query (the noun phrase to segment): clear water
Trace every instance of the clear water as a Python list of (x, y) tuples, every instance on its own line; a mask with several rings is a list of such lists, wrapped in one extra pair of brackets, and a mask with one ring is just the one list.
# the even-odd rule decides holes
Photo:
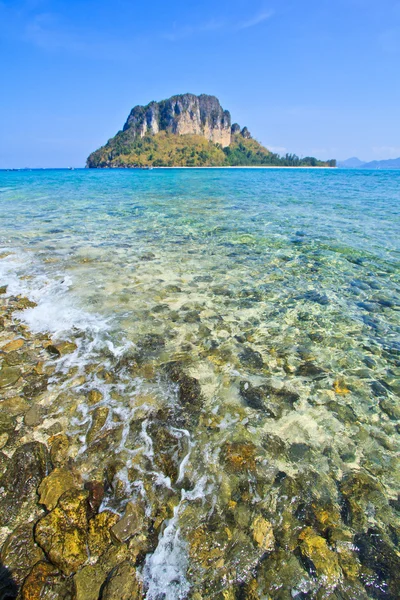
[[(39, 304), (20, 315), (34, 331), (50, 331), (55, 337), (76, 339), (79, 350), (59, 363), (62, 382), (54, 382), (54, 393), (74, 385), (80, 402), (55, 402), (52, 412), (75, 441), (75, 460), (88, 479), (112, 474), (113, 484), (104, 505), (122, 513), (128, 500), (141, 500), (149, 520), (157, 522), (157, 539), (141, 568), (149, 599), (214, 596), (256, 578), (265, 598), (330, 597), (334, 589), (340, 598), (392, 597), (384, 576), (367, 566), (357, 547), (356, 538), (375, 528), (393, 553), (400, 530), (396, 504), (399, 480), (398, 400), (400, 391), (400, 171), (282, 170), (235, 170), (69, 171), (0, 172), (0, 277), (10, 293), (26, 293)], [(323, 569), (308, 569), (297, 549), (300, 532), (310, 525), (340, 557), (341, 574), (332, 578)], [(184, 405), (167, 365), (175, 361), (202, 386), (200, 406)], [(265, 555), (253, 532), (260, 517), (273, 524), (275, 547)], [(369, 485), (347, 496), (343, 482), (355, 473), (366, 474), (378, 488), (372, 494)], [(97, 408), (109, 408), (105, 424), (94, 442), (88, 434)], [(352, 578), (342, 565), (343, 543), (358, 571)], [(326, 509), (334, 521), (329, 529), (320, 524), (315, 506)], [(104, 395), (96, 406), (84, 400), (94, 387)], [(335, 540), (332, 531), (347, 531), (343, 541)]]

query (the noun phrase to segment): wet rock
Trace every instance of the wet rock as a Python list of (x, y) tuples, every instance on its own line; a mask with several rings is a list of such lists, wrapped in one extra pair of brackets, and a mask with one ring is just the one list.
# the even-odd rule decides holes
[(363, 529), (368, 521), (368, 514), (366, 510), (367, 505), (374, 506), (379, 506), (382, 502), (387, 505), (381, 485), (369, 475), (363, 472), (351, 472), (345, 476), (340, 484), (339, 488), (343, 498), (343, 517), (346, 523), (350, 523), (355, 529)]
[(243, 366), (255, 369), (261, 369), (263, 366), (263, 361), (262, 356), (259, 352), (254, 350), (250, 346), (245, 346), (243, 350), (239, 355), (239, 360)]
[(55, 468), (41, 483), (38, 490), (40, 497), (38, 501), (46, 507), (48, 511), (53, 510), (56, 506), (60, 497), (68, 490), (73, 488), (78, 489), (80, 482), (79, 476), (73, 471), (62, 468)]
[(319, 367), (315, 363), (308, 361), (301, 364), (297, 370), (296, 375), (303, 377), (308, 377), (314, 379), (319, 379), (325, 377), (327, 374), (325, 370)]
[(30, 404), (23, 398), (19, 396), (15, 396), (1, 402), (0, 406), (0, 410), (6, 414), (13, 417), (25, 414), (29, 410)]
[(265, 398), (265, 394), (261, 387), (253, 387), (250, 383), (245, 381), (241, 381), (239, 391), (240, 389), (240, 395), (245, 401), (248, 406), (257, 410), (262, 410), (265, 408), (265, 404), (264, 400)]
[(19, 379), (21, 375), (20, 369), (16, 367), (12, 367), (5, 365), (0, 369), (0, 388), (6, 388), (16, 384)]
[(317, 534), (312, 528), (308, 527), (301, 532), (299, 539), (299, 546), (301, 557), (307, 570), (314, 576), (321, 578), (323, 584), (326, 589), (333, 590), (338, 583), (341, 577), (341, 570), (339, 564), (337, 555), (333, 551), (329, 549), (328, 545), (325, 539)]
[(93, 405), (99, 403), (103, 398), (103, 394), (98, 390), (94, 389), (90, 391), (88, 395), (88, 401), (90, 405)]
[(136, 575), (136, 570), (132, 563), (126, 561), (120, 565), (113, 571), (104, 588), (102, 594), (102, 600), (129, 600), (139, 600), (142, 596), (140, 583)]
[[(108, 575), (115, 567), (123, 562), (127, 558), (128, 550), (126, 545), (122, 545), (117, 548), (112, 546), (108, 549), (94, 565), (88, 565), (79, 570), (73, 578), (75, 595), (73, 600), (98, 600), (102, 598), (101, 589)], [(118, 598), (113, 599), (118, 600)]]
[(309, 460), (311, 456), (311, 448), (307, 444), (301, 443), (294, 443), (289, 447), (288, 452), (288, 456), (291, 461), (296, 462), (300, 462), (305, 460)]
[(263, 437), (262, 441), (262, 445), (269, 454), (276, 458), (284, 456), (286, 445), (284, 441), (278, 436), (274, 434), (270, 433), (266, 433)]
[(85, 483), (85, 489), (89, 492), (88, 500), (88, 504), (91, 514), (94, 515), (98, 512), (104, 496), (105, 490), (104, 483), (97, 481), (90, 481)]
[(126, 507), (123, 517), (111, 528), (112, 535), (115, 540), (122, 543), (128, 540), (132, 537), (142, 532), (147, 529), (148, 522), (147, 522), (143, 505), (139, 502), (129, 502)]
[(50, 448), (50, 456), (52, 464), (56, 467), (60, 467), (66, 463), (68, 459), (69, 439), (67, 435), (63, 433), (52, 436), (49, 440)]
[(0, 286), (0, 294), (2, 295), (6, 293), (7, 291), (7, 287), (9, 286), (5, 285), (2, 285), (4, 286)]
[(9, 342), (0, 348), (0, 351), (7, 353), (18, 350), (24, 345), (24, 340), (22, 339), (16, 339)]
[(92, 443), (98, 435), (106, 423), (109, 412), (109, 408), (104, 406), (105, 407), (98, 407), (93, 411), (92, 422), (91, 426), (86, 437), (88, 444)]
[(119, 516), (107, 510), (98, 514), (89, 521), (88, 534), (88, 542), (91, 558), (98, 557), (104, 553), (106, 549), (112, 544), (111, 533), (111, 529), (119, 520)]
[(164, 473), (166, 477), (170, 477), (172, 481), (176, 481), (178, 477), (179, 465), (183, 457), (183, 453), (189, 451), (185, 444), (185, 438), (175, 437), (168, 429), (163, 422), (158, 420), (151, 423), (147, 430), (153, 441), (154, 455), (154, 462), (159, 469)]
[(384, 600), (394, 600), (398, 597), (398, 593), (400, 589), (400, 555), (387, 541), (379, 530), (375, 529), (368, 529), (367, 533), (362, 533), (355, 536), (354, 543), (357, 549), (359, 559), (363, 566), (369, 568), (375, 575), (375, 580), (367, 582), (369, 586), (373, 585), (376, 598)]
[(21, 593), (21, 600), (72, 600), (73, 596), (72, 582), (65, 578), (55, 566), (47, 562), (41, 561), (35, 565), (30, 573), (24, 582)]
[(88, 560), (87, 503), (88, 492), (69, 490), (62, 495), (55, 509), (39, 521), (36, 526), (35, 537), (38, 544), (42, 547), (53, 564), (60, 568), (66, 576), (73, 573)]
[(12, 573), (13, 579), (20, 586), (25, 578), (36, 563), (45, 559), (42, 549), (35, 543), (33, 535), (33, 527), (34, 523), (31, 522), (20, 526), (9, 535), (4, 544), (1, 551), (1, 562)]
[(179, 363), (170, 363), (166, 366), (166, 370), (172, 382), (178, 384), (179, 388), (178, 394), (180, 403), (184, 406), (191, 406), (198, 407), (203, 403), (201, 391), (201, 387), (197, 379), (186, 374)]
[(32, 510), (36, 506), (37, 498), (37, 489), (40, 483), (46, 476), (50, 468), (50, 462), (46, 446), (38, 442), (31, 442), (18, 447), (9, 462), (6, 470), (0, 481), (0, 525), (6, 525), (10, 523), (16, 523), (16, 517), (23, 518), (23, 509)]
[(140, 349), (141, 353), (148, 354), (161, 351), (165, 346), (165, 341), (163, 336), (159, 334), (151, 333), (143, 336), (140, 341), (138, 345), (139, 349)]
[(385, 412), (388, 417), (392, 420), (400, 420), (400, 407), (398, 403), (396, 401), (388, 399), (383, 399), (379, 401), (379, 405), (382, 411)]
[(24, 417), (24, 422), (26, 426), (31, 427), (35, 427), (41, 423), (42, 421), (42, 411), (40, 406), (34, 405), (27, 411)]
[(256, 472), (256, 454), (257, 448), (252, 442), (226, 442), (222, 448), (222, 455), (225, 463), (232, 472)]
[[(14, 429), (16, 424), (15, 422), (15, 418), (14, 418), (10, 415), (4, 412), (0, 412), (0, 435), (5, 434), (10, 434)], [(2, 406), (1, 404), (0, 407)]]
[(38, 305), (36, 303), (32, 301), (25, 297), (20, 297), (19, 295), (15, 308), (15, 310), (24, 310), (28, 308), (34, 308)]
[(333, 401), (327, 402), (327, 407), (335, 414), (336, 414), (341, 422), (346, 423), (354, 423), (358, 420), (357, 415), (352, 407), (348, 404), (343, 404), (339, 402)]
[(275, 545), (275, 541), (272, 524), (261, 516), (259, 516), (252, 522), (252, 533), (253, 539), (259, 548), (264, 552), (269, 552), (273, 551)]
[(56, 357), (60, 357), (69, 354), (73, 353), (77, 349), (77, 345), (72, 342), (67, 341), (57, 344), (50, 344), (46, 346), (46, 350), (52, 355)]
[(30, 399), (35, 397), (47, 390), (48, 383), (48, 379), (47, 375), (40, 375), (32, 371), (25, 379), (25, 385), (23, 389), (23, 394), (26, 398)]

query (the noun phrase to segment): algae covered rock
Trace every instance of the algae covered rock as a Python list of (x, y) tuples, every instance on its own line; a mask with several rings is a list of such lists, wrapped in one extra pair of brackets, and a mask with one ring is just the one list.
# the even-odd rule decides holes
[(264, 552), (269, 552), (274, 549), (275, 541), (272, 524), (261, 516), (259, 516), (252, 522), (252, 531), (253, 539), (259, 548)]
[(21, 446), (17, 449), (9, 462), (6, 470), (0, 481), (0, 525), (7, 525), (11, 523), (19, 524), (15, 521), (17, 515), (19, 519), (23, 519), (22, 511), (33, 511), (36, 509), (37, 497), (37, 489), (40, 483), (46, 476), (50, 467), (50, 463), (47, 449), (45, 445), (38, 442), (31, 442)]
[(88, 544), (91, 558), (102, 555), (112, 542), (111, 533), (111, 529), (119, 520), (119, 516), (109, 511), (104, 511), (94, 517), (89, 521), (88, 534)]
[(56, 506), (59, 499), (66, 491), (72, 488), (78, 488), (79, 482), (79, 477), (73, 471), (62, 468), (56, 468), (42, 481), (38, 489), (38, 492), (40, 496), (39, 502), (46, 506), (47, 510), (51, 511)]
[(64, 574), (69, 575), (73, 573), (88, 560), (87, 508), (88, 491), (69, 490), (62, 495), (56, 508), (38, 522), (36, 526), (35, 537), (38, 544), (42, 547), (53, 564), (60, 568)]
[(333, 589), (338, 583), (342, 576), (337, 554), (330, 549), (325, 539), (314, 531), (311, 527), (307, 527), (301, 533), (299, 537), (299, 547), (302, 559), (308, 571), (313, 575), (321, 579), (321, 581), (326, 588)]

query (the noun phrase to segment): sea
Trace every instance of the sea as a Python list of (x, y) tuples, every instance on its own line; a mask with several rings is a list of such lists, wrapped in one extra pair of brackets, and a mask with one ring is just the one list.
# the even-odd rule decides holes
[[(148, 600), (261, 598), (396, 598), (399, 589), (400, 489), (400, 170), (268, 169), (41, 170), (0, 172), (0, 285), (7, 285), (7, 295), (25, 295), (37, 304), (17, 316), (33, 333), (48, 332), (54, 340), (71, 340), (77, 350), (59, 359), (53, 390), (75, 389), (81, 399), (72, 412), (63, 404), (64, 392), (47, 417), (58, 419), (74, 443), (74, 462), (87, 480), (105, 478), (110, 482), (101, 508), (123, 515), (128, 503), (141, 504), (152, 539), (136, 565)], [(101, 408), (106, 409), (100, 433), (106, 444), (93, 441), (93, 423)], [(95, 403), (85, 400), (93, 390), (100, 392)]]

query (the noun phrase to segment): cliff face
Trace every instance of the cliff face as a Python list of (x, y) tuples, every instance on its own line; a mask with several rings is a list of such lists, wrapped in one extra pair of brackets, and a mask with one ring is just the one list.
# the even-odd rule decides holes
[(332, 160), (329, 164), (310, 157), (300, 159), (294, 155), (279, 156), (270, 152), (252, 137), (246, 126), (242, 129), (236, 122), (232, 126), (230, 113), (222, 108), (218, 99), (214, 96), (204, 95), (183, 94), (174, 96), (160, 102), (152, 102), (145, 106), (137, 106), (133, 108), (123, 128), (102, 147), (90, 154), (87, 160), (87, 168), (123, 168), (173, 166), (274, 166), (335, 166)]
[(152, 102), (146, 106), (137, 106), (133, 108), (124, 126), (123, 131), (128, 132), (134, 137), (142, 138), (149, 134), (155, 135), (162, 131), (178, 135), (201, 135), (211, 142), (220, 144), (223, 148), (229, 146), (231, 142), (231, 119), (229, 111), (224, 111), (216, 97), (207, 95), (196, 96), (191, 94), (172, 96), (170, 99), (159, 102)]

